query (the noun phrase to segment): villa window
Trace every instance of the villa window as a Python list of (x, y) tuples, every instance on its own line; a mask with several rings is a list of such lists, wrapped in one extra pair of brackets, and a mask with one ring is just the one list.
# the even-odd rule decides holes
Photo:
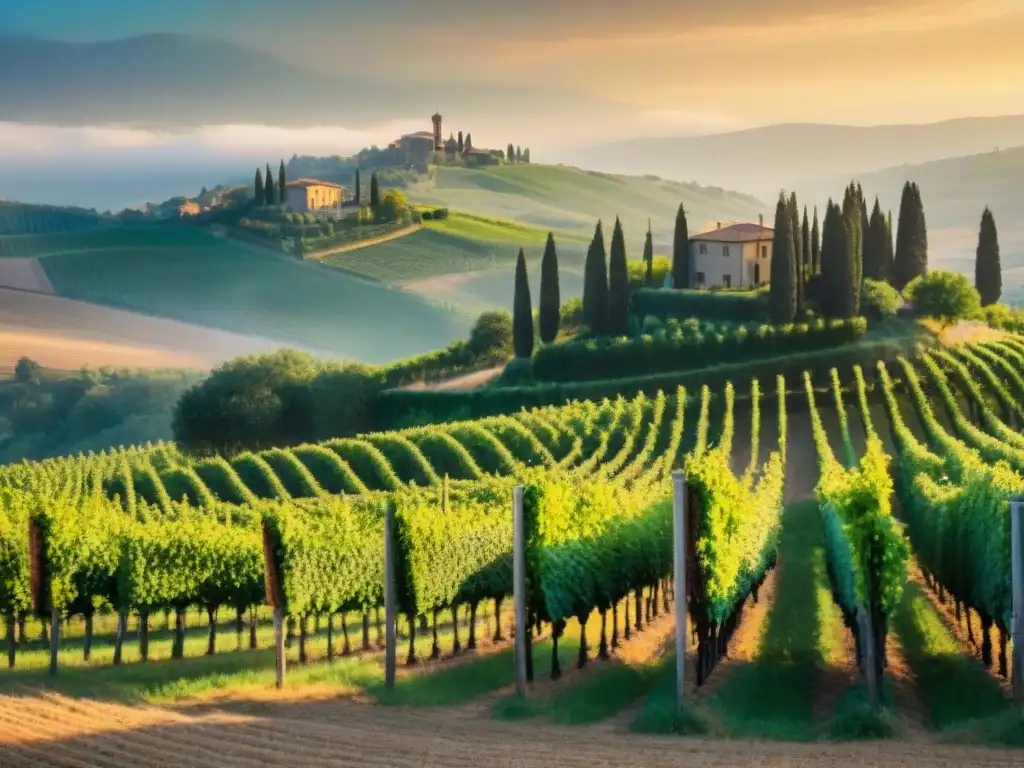
[(699, 243), (699, 248), (698, 246), (699, 254), (702, 255), (706, 255), (707, 252), (706, 243), (701, 242), (703, 243)]
[(731, 256), (731, 251), (730, 246), (726, 245), (724, 246), (723, 247), (723, 255), (727, 258)]
[(768, 253), (768, 249), (767, 245), (762, 245), (761, 248), (761, 258), (763, 259), (767, 259)]

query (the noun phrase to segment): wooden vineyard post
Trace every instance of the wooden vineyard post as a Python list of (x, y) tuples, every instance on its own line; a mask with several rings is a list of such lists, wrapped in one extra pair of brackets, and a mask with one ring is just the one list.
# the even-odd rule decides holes
[(283, 688), (285, 680), (286, 660), (284, 620), (284, 604), (270, 528), (265, 518), (262, 524), (266, 600), (273, 610), (273, 615), (275, 638), (275, 686), (279, 689)]
[(676, 691), (677, 707), (682, 708), (684, 700), (685, 664), (687, 633), (686, 556), (686, 515), (685, 502), (686, 480), (684, 470), (677, 469), (672, 472), (674, 493), (673, 518), (673, 554), (676, 644)]
[(392, 503), (388, 502), (385, 507), (384, 530), (385, 644), (385, 683), (388, 690), (395, 686), (397, 642), (396, 623), (397, 616), (393, 522), (394, 508)]
[(518, 696), (522, 697), (526, 695), (526, 628), (527, 621), (526, 610), (525, 556), (525, 540), (523, 507), (524, 487), (516, 486), (513, 490), (513, 526), (514, 530), (513, 569), (513, 581), (515, 620), (515, 635), (514, 656), (516, 671), (516, 691)]
[(1011, 546), (1012, 606), (1011, 635), (1013, 648), (1012, 653), (1012, 680), (1014, 696), (1019, 704), (1024, 705), (1024, 502), (1014, 500), (1011, 504)]

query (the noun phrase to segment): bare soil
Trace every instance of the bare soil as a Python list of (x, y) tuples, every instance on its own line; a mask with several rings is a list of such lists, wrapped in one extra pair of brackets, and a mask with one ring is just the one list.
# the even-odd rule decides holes
[(0, 259), (0, 286), (19, 290), (53, 295), (54, 290), (50, 281), (38, 259), (34, 258), (10, 258), (8, 259)]
[(418, 382), (402, 387), (402, 389), (413, 390), (446, 391), (467, 391), (476, 389), (495, 380), (502, 373), (504, 366), (497, 366), (457, 376), (440, 382), (430, 383)]

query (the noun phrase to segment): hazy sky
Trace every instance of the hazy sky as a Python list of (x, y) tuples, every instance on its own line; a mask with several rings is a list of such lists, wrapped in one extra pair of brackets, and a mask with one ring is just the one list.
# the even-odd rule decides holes
[(82, 40), (98, 40), (148, 32), (185, 32), (220, 36), (311, 67), (335, 67), (339, 57), (383, 76), (406, 79), (447, 77), (456, 89), (460, 82), (514, 78), (523, 83), (539, 82), (564, 88), (567, 108), (582, 95), (610, 96), (647, 111), (662, 133), (706, 132), (784, 121), (819, 121), (867, 124), (928, 121), (960, 116), (1020, 112), (1024, 97), (1024, 0), (888, 0), (832, 10), (820, 0), (642, 0), (630, 4), (615, 0), (445, 0), (431, 3), (420, 0), (182, 0), (167, 4), (130, 0), (9, 0), (0, 3), (0, 31)]

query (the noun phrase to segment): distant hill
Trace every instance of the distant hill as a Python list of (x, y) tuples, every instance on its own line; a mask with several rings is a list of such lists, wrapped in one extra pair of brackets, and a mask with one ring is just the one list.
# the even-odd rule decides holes
[(928, 124), (861, 127), (817, 124), (782, 124), (708, 136), (628, 140), (578, 150), (565, 159), (584, 167), (619, 173), (643, 174), (648, 173), (748, 191), (771, 200), (782, 187), (799, 191), (812, 180), (865, 172), (908, 163), (920, 163), (950, 157), (991, 151), (995, 147), (1024, 146), (1024, 114), (1004, 117), (966, 118)]
[(355, 65), (343, 49), (328, 54), (338, 60), (335, 73), (307, 70), (260, 51), (251, 50), (224, 40), (176, 34), (153, 34), (102, 42), (67, 42), (0, 34), (0, 72), (18, 74), (0, 78), (0, 120), (78, 125), (122, 123), (194, 126), (206, 124), (261, 123), (288, 126), (334, 123), (354, 127), (405, 114), (428, 114), (442, 104), (451, 111), (558, 105), (559, 95), (556, 90), (499, 83), (476, 85), (459, 82), (455, 88), (450, 77), (438, 77), (436, 83), (424, 85), (386, 83), (366, 74), (368, 67)]
[(609, 239), (616, 215), (621, 218), (630, 251), (639, 256), (649, 219), (656, 244), (663, 245), (671, 242), (677, 208), (681, 202), (686, 206), (691, 231), (718, 221), (733, 220), (756, 221), (758, 214), (768, 214), (768, 205), (749, 195), (718, 188), (669, 181), (653, 176), (648, 177), (613, 175), (564, 166), (522, 164), (476, 169), (436, 167), (429, 178), (408, 184), (406, 190), (410, 199), (503, 219), (510, 219), (543, 229), (560, 230), (581, 235), (592, 235), (597, 219), (601, 219)]

